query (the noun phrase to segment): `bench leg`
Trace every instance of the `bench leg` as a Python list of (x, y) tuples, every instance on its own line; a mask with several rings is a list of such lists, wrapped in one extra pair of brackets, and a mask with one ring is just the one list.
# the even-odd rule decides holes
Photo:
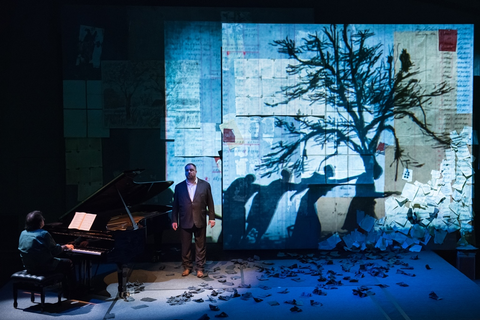
[(41, 289), (41, 309), (43, 312), (45, 301), (45, 289), (43, 286)]
[(13, 286), (13, 295), (14, 301), (13, 305), (15, 309), (18, 307), (18, 301), (17, 303), (18, 294), (17, 287), (15, 283)]
[[(36, 302), (35, 301), (35, 292), (40, 294), (40, 307), (43, 312), (45, 306), (45, 302), (46, 288), (59, 283), (50, 283), (44, 286), (23, 286), (26, 284), (20, 283), (13, 283), (12, 289), (13, 297), (13, 304), (14, 308), (18, 308), (18, 290), (21, 289), (30, 290), (30, 298), (32, 303)], [(58, 304), (62, 302), (63, 289), (58, 289)]]
[(61, 299), (63, 292), (63, 291), (61, 288), (58, 292), (58, 302), (56, 303), (60, 304), (61, 303)]

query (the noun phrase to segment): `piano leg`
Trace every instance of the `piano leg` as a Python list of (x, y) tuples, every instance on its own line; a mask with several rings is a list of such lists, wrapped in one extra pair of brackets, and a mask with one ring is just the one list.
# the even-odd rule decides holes
[(86, 259), (80, 261), (79, 266), (78, 274), (79, 283), (83, 285), (88, 289), (90, 289), (91, 281), (91, 272), (92, 264), (90, 260)]
[(92, 265), (91, 260), (86, 260), (84, 265), (85, 281), (84, 279), (85, 283), (87, 289), (90, 290), (91, 284), (91, 273)]
[(91, 274), (92, 264), (91, 260), (87, 259), (86, 259), (82, 256), (77, 255), (73, 255), (69, 257), (74, 261), (75, 271), (75, 275), (76, 281), (78, 285), (84, 287), (88, 290), (90, 290), (91, 280)]
[(118, 286), (118, 297), (122, 299), (126, 299), (129, 295), (129, 294), (126, 290), (126, 285), (128, 273), (128, 268), (126, 264), (118, 263), (117, 262), (117, 266)]

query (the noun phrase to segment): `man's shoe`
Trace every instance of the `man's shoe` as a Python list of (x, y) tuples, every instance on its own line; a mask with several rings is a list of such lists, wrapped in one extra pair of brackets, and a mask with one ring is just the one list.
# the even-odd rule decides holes
[(183, 278), (184, 277), (189, 275), (191, 271), (189, 269), (185, 269), (182, 274)]
[(203, 271), (199, 271), (201, 270), (197, 271), (197, 277), (199, 278), (203, 278), (204, 276), (204, 275)]

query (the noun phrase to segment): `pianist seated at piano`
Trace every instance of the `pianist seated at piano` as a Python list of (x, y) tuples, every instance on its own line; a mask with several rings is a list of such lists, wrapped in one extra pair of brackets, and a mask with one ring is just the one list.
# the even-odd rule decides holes
[(41, 211), (33, 211), (27, 214), (25, 224), (25, 230), (21, 232), (18, 249), (25, 269), (30, 273), (39, 275), (51, 273), (63, 273), (67, 281), (64, 281), (64, 293), (68, 293), (75, 289), (76, 284), (75, 277), (75, 273), (72, 261), (70, 259), (58, 257), (63, 251), (71, 251), (75, 247), (71, 244), (67, 244), (61, 245), (56, 243), (50, 233), (43, 229), (45, 222), (43, 215)]

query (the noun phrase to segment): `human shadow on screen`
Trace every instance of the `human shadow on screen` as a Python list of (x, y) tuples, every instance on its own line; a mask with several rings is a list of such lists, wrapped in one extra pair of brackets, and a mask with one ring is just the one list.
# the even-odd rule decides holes
[(322, 197), (335, 187), (348, 182), (360, 176), (353, 176), (341, 179), (334, 179), (334, 169), (332, 165), (328, 165), (324, 167), (324, 175), (315, 171), (311, 177), (302, 179), (299, 187), (297, 193), (301, 192), (308, 189), (301, 199), (294, 226), (289, 228), (290, 235), (287, 241), (287, 247), (292, 248), (316, 248), (320, 240), (321, 232), (321, 223), (318, 217), (316, 207), (316, 202)]
[(246, 210), (245, 206), (248, 201), (254, 194), (260, 190), (260, 185), (253, 183), (256, 179), (255, 175), (249, 174), (244, 177), (238, 178), (224, 191), (223, 198), (223, 209), (222, 232), (223, 242), (226, 248), (237, 248), (245, 232), (245, 228)]
[(377, 202), (376, 199), (387, 197), (394, 194), (401, 194), (398, 192), (377, 192), (375, 186), (372, 174), (364, 173), (357, 180), (355, 187), (355, 197), (351, 200), (344, 223), (342, 227), (342, 232), (350, 232), (356, 229), (362, 232), (366, 232), (370, 230), (363, 230), (360, 226), (358, 216), (361, 211), (361, 217), (368, 215), (376, 219), (375, 206)]
[(258, 192), (253, 199), (247, 220), (247, 226), (245, 234), (241, 242), (242, 246), (253, 246), (258, 247), (258, 244), (270, 225), (280, 200), (287, 191), (296, 190), (297, 184), (289, 182), (291, 174), (288, 170), (284, 169), (281, 172), (282, 178), (273, 181), (266, 186), (259, 186)]

